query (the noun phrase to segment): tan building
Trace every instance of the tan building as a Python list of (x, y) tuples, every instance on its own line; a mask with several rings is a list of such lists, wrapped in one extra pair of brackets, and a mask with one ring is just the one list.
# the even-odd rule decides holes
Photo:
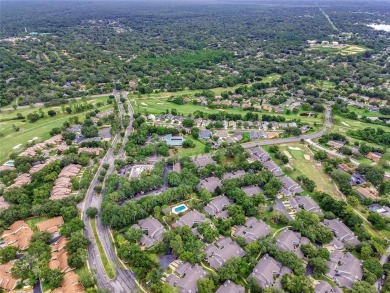
[(65, 273), (61, 287), (57, 288), (52, 291), (52, 293), (82, 293), (85, 291), (84, 290), (83, 286), (79, 283), (77, 274), (72, 271)]
[(5, 290), (8, 291), (14, 290), (16, 286), (20, 283), (21, 280), (20, 279), (16, 279), (12, 276), (11, 271), (13, 264), (14, 263), (10, 262), (5, 264), (0, 265), (0, 288)]
[(66, 249), (65, 251), (65, 246), (67, 242), (66, 238), (65, 237), (61, 237), (58, 241), (51, 245), (51, 258), (49, 262), (49, 268), (52, 269), (57, 269), (65, 273), (71, 271), (71, 269), (69, 265), (68, 264), (68, 255)]
[(60, 227), (63, 225), (64, 221), (62, 217), (62, 216), (58, 217), (57, 217), (46, 220), (41, 222), (36, 225), (38, 230), (41, 232), (48, 231), (46, 232), (53, 233), (58, 232)]
[(33, 237), (33, 232), (26, 222), (25, 222), (21, 220), (15, 222), (6, 230), (1, 234), (1, 237), (7, 245), (10, 245), (22, 250), (26, 249), (29, 246), (32, 235)]

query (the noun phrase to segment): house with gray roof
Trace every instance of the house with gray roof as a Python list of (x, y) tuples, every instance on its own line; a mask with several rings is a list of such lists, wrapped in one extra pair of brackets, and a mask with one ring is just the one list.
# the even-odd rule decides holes
[(255, 267), (251, 275), (256, 281), (259, 287), (263, 288), (270, 287), (274, 286), (276, 280), (281, 278), (284, 274), (292, 274), (292, 270), (285, 266), (280, 263), (267, 254), (266, 253), (259, 261)]
[(235, 179), (239, 178), (245, 175), (247, 173), (243, 170), (239, 170), (237, 171), (229, 172), (224, 174), (223, 177), (224, 180)]
[(268, 136), (265, 131), (260, 130), (258, 131), (250, 131), (250, 140), (258, 140), (262, 138), (267, 138)]
[(231, 204), (229, 200), (226, 196), (222, 195), (215, 198), (207, 204), (204, 208), (205, 211), (212, 216), (216, 217), (217, 218), (227, 218), (228, 216), (228, 211), (224, 210), (225, 208)]
[(268, 161), (263, 163), (264, 168), (268, 170), (275, 176), (282, 176), (283, 174), (283, 172), (277, 164), (271, 160)]
[(353, 255), (348, 252), (344, 254), (340, 250), (336, 250), (331, 253), (328, 263), (329, 270), (326, 276), (334, 280), (338, 285), (342, 287), (351, 288), (354, 282), (362, 280), (363, 272), (362, 266), (362, 262)]
[(325, 218), (324, 223), (328, 228), (334, 232), (336, 238), (341, 242), (345, 244), (359, 245), (361, 243), (360, 242), (351, 230), (343, 223), (337, 219), (330, 220), (326, 219)]
[(328, 282), (324, 281), (321, 281), (315, 286), (314, 291), (315, 289), (315, 293), (343, 293), (343, 290), (341, 289), (337, 286), (331, 287), (331, 286)]
[(322, 216), (322, 212), (320, 208), (317, 204), (311, 197), (307, 196), (296, 196), (298, 197), (293, 197), (289, 198), (289, 200), (291, 208), (297, 211), (301, 209), (315, 213)]
[(179, 218), (172, 226), (175, 228), (180, 227), (187, 226), (190, 228), (192, 228), (195, 224), (199, 224), (205, 221), (209, 221), (211, 220), (207, 219), (205, 215), (201, 213), (196, 210), (192, 210)]
[(212, 268), (217, 269), (224, 265), (228, 260), (234, 257), (239, 257), (241, 258), (245, 256), (245, 251), (234, 241), (229, 237), (222, 237), (216, 241), (212, 244), (208, 245), (205, 250), (206, 256), (208, 262)]
[(210, 154), (206, 155), (200, 156), (194, 159), (194, 161), (195, 165), (199, 168), (202, 168), (208, 164), (215, 164), (215, 161), (212, 159)]
[(265, 162), (271, 159), (269, 155), (265, 150), (260, 147), (257, 147), (250, 150), (250, 151), (252, 159), (262, 161), (260, 162)]
[(282, 183), (282, 187), (279, 192), (285, 195), (286, 196), (290, 196), (303, 192), (303, 190), (300, 185), (293, 180), (289, 177), (287, 176), (283, 176), (285, 177), (280, 177), (279, 179)]
[(138, 221), (138, 224), (133, 225), (132, 227), (136, 229), (141, 229), (144, 233), (141, 238), (140, 241), (142, 245), (148, 248), (152, 247), (157, 241), (162, 241), (163, 239), (163, 235), (166, 231), (166, 230), (162, 224), (156, 219), (154, 217), (150, 216), (150, 217)]
[(300, 249), (301, 244), (309, 244), (310, 240), (307, 238), (302, 236), (300, 232), (295, 232), (286, 228), (282, 232), (278, 237), (276, 241), (276, 246), (279, 250), (295, 252), (294, 253), (301, 258), (305, 257)]
[(200, 266), (198, 264), (192, 265), (187, 262), (181, 264), (176, 268), (175, 272), (171, 274), (166, 278), (166, 282), (172, 286), (178, 288), (180, 293), (196, 293), (198, 289), (197, 284), (198, 280), (206, 277), (207, 275), (206, 271)]
[(222, 185), (221, 181), (219, 178), (212, 176), (214, 177), (210, 177), (200, 180), (199, 186), (199, 190), (205, 189), (210, 192), (214, 192), (217, 187), (221, 187)]
[(229, 280), (226, 280), (224, 284), (220, 286), (216, 292), (214, 293), (245, 293), (245, 288), (241, 286), (236, 284), (233, 282)]
[(265, 223), (264, 222), (253, 217), (247, 219), (246, 223), (237, 227), (234, 233), (234, 236), (238, 237), (242, 237), (245, 239), (246, 243), (250, 243), (260, 238), (265, 237), (271, 232), (271, 228)]
[(184, 137), (182, 136), (172, 136), (172, 134), (169, 134), (165, 136), (164, 135), (163, 140), (168, 144), (166, 145), (173, 146), (180, 146), (182, 145), (184, 141)]
[(202, 129), (201, 131), (200, 129), (199, 138), (202, 139), (206, 139), (210, 138), (212, 133), (211, 132), (211, 131), (206, 129)]
[(244, 191), (247, 196), (252, 197), (257, 194), (265, 192), (258, 186), (253, 185), (251, 186), (241, 187), (241, 190)]

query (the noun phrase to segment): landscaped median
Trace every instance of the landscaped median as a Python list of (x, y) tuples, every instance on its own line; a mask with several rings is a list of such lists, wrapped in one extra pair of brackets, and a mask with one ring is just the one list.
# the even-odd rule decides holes
[(96, 241), (100, 256), (102, 262), (105, 269), (107, 275), (110, 279), (114, 279), (115, 277), (115, 269), (114, 271), (113, 266), (111, 263), (108, 259), (101, 242), (99, 237), (97, 233), (96, 223), (96, 219), (90, 219), (91, 228), (92, 228), (95, 240)]

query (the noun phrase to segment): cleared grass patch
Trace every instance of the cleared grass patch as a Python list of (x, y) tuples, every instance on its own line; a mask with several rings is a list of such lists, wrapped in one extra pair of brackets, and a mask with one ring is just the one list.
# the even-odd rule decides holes
[[(308, 147), (302, 144), (289, 144), (280, 147), (281, 151), (288, 151), (292, 157), (289, 161), (289, 163), (293, 169), (289, 168), (283, 168), (290, 171), (288, 171), (288, 175), (295, 179), (300, 175), (304, 175), (316, 182), (316, 188), (321, 191), (327, 193), (340, 199), (342, 194), (340, 194), (330, 178), (324, 173), (321, 166), (317, 165)], [(310, 157), (310, 160), (305, 159), (305, 155)], [(293, 149), (290, 148), (298, 148), (302, 150)]]
[(28, 219), (27, 218), (26, 222), (35, 233), (37, 230), (36, 225), (41, 222), (48, 219), (48, 217), (42, 216), (43, 217), (39, 217)]
[[(5, 162), (11, 153), (21, 151), (26, 143), (34, 137), (38, 137), (38, 142), (50, 138), (49, 132), (56, 127), (62, 127), (64, 122), (68, 121), (69, 117), (78, 116), (81, 122), (84, 118), (84, 114), (90, 110), (75, 114), (64, 114), (60, 111), (55, 117), (45, 117), (33, 123), (28, 122), (24, 122), (21, 120), (12, 120), (4, 122), (0, 122), (0, 127), (2, 135), (1, 139), (0, 156), (0, 163)], [(112, 108), (112, 105), (105, 105), (99, 108), (102, 111)], [(13, 124), (21, 129), (16, 133), (13, 128)], [(22, 109), (27, 111), (34, 112), (37, 108), (32, 109)], [(19, 144), (23, 145), (18, 149), (12, 149)], [(16, 117), (17, 109), (12, 115)], [(45, 114), (47, 111), (49, 108), (45, 108)], [(3, 117), (1, 112), (0, 114), (0, 118)]]
[(101, 242), (97, 232), (96, 223), (96, 219), (91, 219), (90, 222), (93, 232), (95, 240), (96, 241), (100, 256), (101, 259), (107, 275), (110, 279), (114, 279), (116, 275), (115, 276), (115, 271), (112, 266), (109, 260), (108, 259)]
[(193, 139), (189, 137), (186, 137), (186, 140), (190, 140), (194, 142), (195, 143), (195, 147), (193, 148), (187, 148), (179, 147), (178, 150), (177, 154), (175, 156), (181, 157), (188, 156), (193, 156), (205, 153), (204, 148), (205, 150), (205, 145), (201, 142), (197, 140)]

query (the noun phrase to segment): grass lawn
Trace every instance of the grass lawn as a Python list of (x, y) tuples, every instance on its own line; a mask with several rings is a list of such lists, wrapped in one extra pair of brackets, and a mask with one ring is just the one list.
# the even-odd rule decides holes
[[(210, 114), (213, 113), (224, 112), (232, 114), (238, 114), (245, 115), (246, 112), (239, 108), (213, 109), (204, 106), (187, 103), (182, 105), (178, 105), (174, 103), (168, 101), (167, 98), (147, 97), (142, 97), (140, 98), (134, 97), (130, 99), (131, 103), (135, 112), (138, 112), (145, 115), (152, 114), (158, 114), (165, 113), (166, 110), (176, 109), (179, 115), (193, 115), (195, 111), (199, 111)], [(257, 112), (260, 116), (264, 114), (271, 115), (279, 116), (283, 116), (287, 119), (299, 119), (303, 122), (311, 124), (315, 122), (319, 125), (323, 122), (323, 114), (318, 114), (317, 118), (313, 117), (302, 116), (298, 115), (306, 111), (302, 111), (296, 114), (281, 114), (265, 112)]]
[(186, 140), (191, 140), (195, 143), (195, 147), (193, 148), (187, 148), (179, 147), (177, 148), (178, 150), (177, 154), (175, 156), (181, 157), (188, 156), (192, 156), (199, 155), (205, 153), (204, 151), (205, 145), (201, 142), (190, 137), (186, 137)]
[[(0, 122), (0, 127), (2, 135), (1, 139), (0, 158), (0, 164), (6, 161), (11, 153), (17, 151), (21, 151), (26, 143), (34, 137), (38, 137), (38, 141), (43, 141), (51, 137), (49, 133), (52, 128), (61, 127), (63, 123), (73, 116), (78, 116), (82, 122), (85, 112), (74, 114), (63, 114), (61, 111), (55, 117), (46, 117), (39, 120), (34, 123), (24, 122), (21, 120), (13, 120)], [(102, 111), (112, 108), (112, 105), (105, 105), (98, 109)], [(17, 133), (13, 129), (13, 124), (21, 128)], [(18, 145), (22, 145), (18, 149), (14, 150), (13, 148)], [(5, 112), (0, 114), (0, 119), (2, 116)], [(16, 115), (17, 111), (11, 115)], [(31, 109), (22, 109), (27, 110), (31, 111)]]
[(29, 219), (26, 220), (26, 222), (30, 227), (32, 230), (37, 231), (36, 224), (37, 224), (43, 221), (48, 219), (48, 217), (43, 216), (41, 217), (37, 217)]
[(325, 80), (326, 81), (318, 80), (317, 79), (316, 84), (317, 86), (322, 89), (333, 89), (335, 87), (335, 83), (334, 82)]
[(379, 112), (368, 111), (370, 110), (367, 109), (361, 109), (351, 106), (347, 106), (347, 107), (351, 112), (355, 112), (358, 116), (359, 115), (370, 117), (383, 117), (387, 115), (380, 114)]
[(111, 279), (114, 279), (115, 277), (115, 271), (112, 264), (108, 259), (101, 242), (99, 237), (97, 233), (96, 223), (96, 219), (91, 219), (90, 221), (93, 232), (98, 248), (100, 256), (101, 259), (108, 277)]
[(347, 119), (343, 117), (337, 116), (332, 116), (333, 124), (329, 132), (338, 133), (340, 133), (346, 135), (349, 139), (352, 144), (356, 141), (360, 142), (365, 142), (367, 145), (375, 147), (384, 147), (379, 145), (360, 140), (350, 137), (347, 135), (347, 131), (350, 130), (361, 130), (365, 128), (380, 128), (388, 132), (390, 129), (388, 126), (377, 125), (349, 119)]
[[(143, 97), (166, 98), (172, 96), (177, 96), (181, 95), (192, 96), (192, 97), (196, 94), (194, 93), (198, 93), (202, 92), (201, 88), (196, 90), (185, 90), (173, 92), (165, 92), (149, 94), (139, 95)], [(239, 84), (234, 86), (228, 87), (221, 87), (209, 89), (212, 91), (216, 94), (218, 95), (222, 93), (223, 92), (233, 91), (237, 88), (241, 86), (249, 85), (251, 84)], [(280, 74), (270, 74), (266, 76), (259, 82), (264, 83), (271, 83), (271, 82), (280, 78)], [(129, 94), (129, 98), (133, 99), (134, 98), (138, 97), (138, 95), (136, 94)]]
[(362, 53), (368, 50), (368, 49), (362, 46), (352, 45), (344, 45), (343, 47), (337, 48), (329, 47), (320, 45), (309, 49), (310, 50), (314, 50), (319, 51), (324, 53), (333, 54), (349, 55), (354, 54)]
[[(340, 199), (342, 194), (340, 194), (330, 178), (322, 171), (322, 166), (316, 165), (313, 156), (308, 147), (302, 144), (289, 144), (280, 146), (281, 152), (288, 151), (292, 158), (289, 159), (289, 163), (293, 169), (286, 167), (282, 168), (287, 171), (288, 175), (295, 179), (300, 175), (304, 175), (316, 182), (316, 188), (321, 191)], [(304, 155), (310, 155), (310, 160), (305, 159)], [(300, 150), (289, 149), (291, 148), (299, 148)]]

